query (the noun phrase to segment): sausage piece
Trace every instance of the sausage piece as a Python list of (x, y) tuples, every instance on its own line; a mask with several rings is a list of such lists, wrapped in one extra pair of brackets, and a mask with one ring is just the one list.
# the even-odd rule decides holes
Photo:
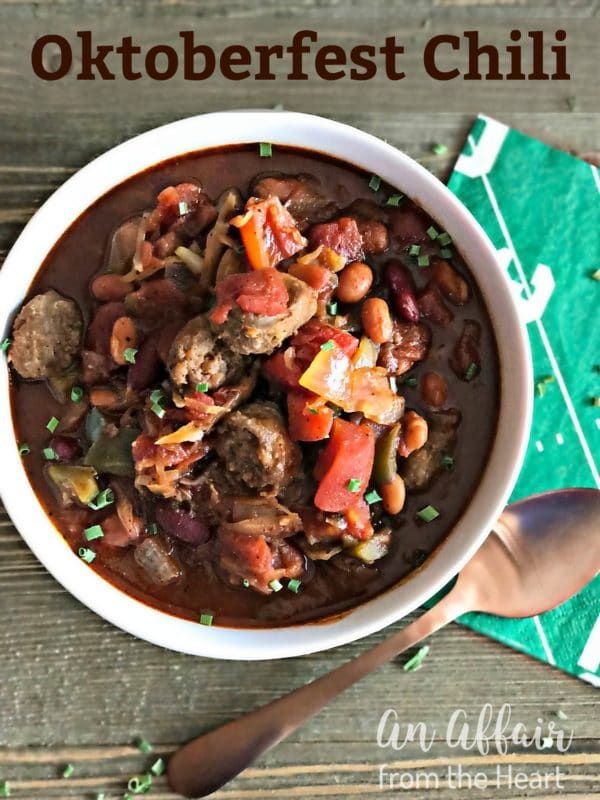
[(287, 338), (291, 336), (304, 324), (315, 315), (317, 308), (317, 293), (303, 281), (288, 274), (281, 274), (289, 296), (287, 312), (273, 316), (260, 315), (242, 311), (237, 305), (230, 311), (225, 322), (221, 324), (213, 324), (213, 330), (233, 352), (240, 354), (252, 354), (271, 353)]
[(83, 323), (81, 313), (76, 303), (53, 290), (37, 295), (24, 306), (16, 318), (13, 327), (13, 343), (9, 352), (9, 359), (18, 373), (24, 378), (36, 380), (47, 378), (62, 372), (71, 364), (81, 347)]
[(282, 415), (274, 404), (267, 402), (254, 402), (228, 415), (221, 426), (215, 439), (215, 450), (229, 473), (246, 486), (257, 490), (277, 493), (294, 478), (301, 465), (301, 456), (298, 446), (290, 440)]
[(189, 321), (176, 335), (169, 352), (168, 366), (173, 382), (176, 386), (207, 384), (208, 390), (216, 389), (242, 372), (245, 359), (240, 355), (232, 352), (215, 339), (206, 315), (201, 315)]
[(402, 474), (407, 489), (414, 491), (426, 488), (442, 467), (443, 463), (443, 456), (452, 449), (456, 439), (457, 429), (460, 423), (461, 415), (457, 409), (448, 409), (431, 413), (428, 419), (429, 425), (428, 439), (424, 446), (409, 455), (402, 468)]

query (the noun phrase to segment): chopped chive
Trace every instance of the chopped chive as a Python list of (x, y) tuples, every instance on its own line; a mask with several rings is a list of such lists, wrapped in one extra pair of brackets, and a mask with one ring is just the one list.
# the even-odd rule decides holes
[(553, 383), (555, 380), (554, 376), (549, 375), (541, 378), (536, 382), (536, 392), (539, 397), (543, 397), (545, 394), (547, 389), (547, 385)]
[(337, 314), (338, 306), (337, 302), (336, 302), (329, 304), (327, 308), (329, 314), (333, 316)]
[(11, 344), (11, 340), (9, 338), (5, 338), (0, 344), (0, 352), (5, 353), (7, 352)]
[(440, 143), (434, 143), (431, 148), (432, 153), (439, 156), (444, 155), (449, 151), (447, 145)]
[(423, 255), (418, 257), (417, 262), (418, 266), (421, 267), (428, 267), (430, 264), (430, 259), (428, 255)]
[(151, 409), (154, 414), (160, 418), (164, 417), (166, 412), (164, 408), (160, 405), (158, 403), (154, 403), (151, 405)]
[(94, 560), (97, 554), (89, 548), (80, 547), (78, 551), (78, 554), (81, 559), (90, 565)]
[(437, 240), (439, 244), (445, 247), (446, 246), (452, 243), (452, 238), (447, 232), (443, 232), (438, 235)]
[(442, 459), (442, 466), (448, 471), (452, 471), (455, 466), (455, 460), (452, 456), (448, 455), (444, 455)]
[(320, 345), (320, 349), (324, 351), (328, 351), (334, 348), (334, 342), (331, 338), (329, 340)]
[(53, 433), (55, 432), (59, 424), (59, 421), (54, 415), (48, 422), (46, 426), (47, 430)]
[(250, 581), (246, 578), (242, 581), (244, 588), (249, 588), (250, 584)]
[(313, 407), (310, 407), (309, 405), (308, 409), (309, 413), (314, 414), (312, 415), (317, 415), (319, 414), (319, 410)]
[(178, 207), (180, 217), (188, 213), (189, 209), (187, 202), (183, 201), (180, 201)]
[(427, 230), (426, 232), (430, 239), (435, 240), (439, 235), (439, 233), (434, 226), (430, 226)]
[(406, 672), (413, 672), (419, 670), (422, 666), (424, 661), (430, 650), (430, 646), (426, 645), (420, 648), (403, 666), (403, 670)]
[(92, 510), (97, 511), (102, 509), (113, 503), (115, 499), (114, 493), (109, 487), (99, 493), (88, 505)]
[(471, 362), (468, 367), (465, 373), (465, 380), (468, 382), (472, 380), (478, 372), (479, 368), (477, 364), (473, 362)]
[(138, 351), (136, 348), (126, 348), (123, 352), (123, 357), (127, 363), (135, 364), (136, 360), (136, 356)]
[(262, 142), (259, 145), (259, 153), (260, 157), (272, 157), (272, 143)]
[(357, 478), (351, 478), (348, 482), (347, 487), (349, 492), (355, 493), (359, 491), (361, 486), (361, 480)]
[(427, 523), (431, 522), (440, 516), (440, 512), (434, 507), (430, 505), (428, 505), (423, 508), (419, 510), (416, 514), (418, 518)]
[(165, 395), (162, 389), (154, 389), (150, 394), (150, 399), (152, 403), (158, 404), (166, 399)]
[(402, 381), (403, 385), (412, 388), (416, 387), (418, 382), (416, 377), (412, 376), (409, 376)]
[(274, 579), (268, 584), (273, 592), (278, 592), (284, 587), (278, 579)]
[(591, 402), (594, 407), (600, 407), (600, 396), (596, 396), (591, 399)]
[(101, 525), (94, 525), (85, 529), (84, 532), (85, 539), (89, 542), (99, 539), (103, 538), (104, 534), (103, 530)]
[(156, 776), (160, 776), (165, 773), (166, 766), (163, 758), (158, 758), (150, 768), (151, 773)]
[(43, 454), (46, 460), (52, 461), (53, 460), (58, 460), (58, 457), (56, 453), (52, 447), (48, 447), (43, 449)]
[(292, 592), (296, 594), (298, 594), (301, 586), (301, 581), (298, 579), (292, 579), (288, 581), (287, 588)]
[(372, 191), (376, 192), (380, 189), (381, 183), (381, 178), (378, 176), (373, 174), (370, 179), (368, 186)]
[(382, 499), (376, 490), (372, 490), (366, 494), (365, 497), (366, 502), (370, 505), (381, 501)]
[(146, 526), (146, 532), (151, 535), (156, 535), (158, 532), (158, 527), (156, 523), (151, 523)]
[(70, 396), (72, 401), (75, 403), (79, 403), (82, 400), (84, 393), (82, 388), (78, 386), (74, 386), (71, 390)]
[(11, 796), (11, 789), (10, 785), (8, 781), (2, 781), (0, 784), (0, 798), (7, 798)]
[(202, 613), (200, 616), (200, 623), (201, 625), (210, 626), (212, 625), (214, 617), (210, 614), (206, 613)]
[(197, 384), (196, 385), (196, 392), (201, 393), (205, 393), (209, 390), (209, 386), (207, 382), (202, 382)]
[(560, 719), (564, 721), (568, 719), (568, 715), (561, 709), (556, 710), (556, 716)]
[(122, 800), (133, 800), (133, 796), (128, 793), (124, 793), (122, 797)]
[(592, 279), (596, 281), (600, 281), (600, 268), (594, 271), (591, 275)]
[(19, 454), (22, 456), (29, 454), (31, 452), (30, 447), (27, 443), (24, 442), (19, 444), (18, 449)]
[(413, 256), (417, 256), (419, 255), (421, 250), (421, 246), (416, 244), (414, 244), (410, 246), (409, 250), (409, 254)]
[(395, 207), (399, 206), (399, 205), (402, 200), (404, 196), (401, 194), (394, 194), (387, 198), (386, 205)]
[(127, 789), (135, 795), (147, 793), (152, 785), (152, 775), (148, 773), (136, 776), (134, 776), (128, 780)]
[(453, 251), (449, 248), (441, 248), (440, 253), (441, 257), (445, 259), (451, 259), (453, 256)]
[(64, 768), (62, 772), (62, 777), (66, 779), (70, 778), (73, 775), (74, 771), (74, 766), (71, 764), (67, 764)]
[(140, 737), (135, 741), (136, 746), (142, 753), (147, 754), (152, 753), (154, 748), (152, 744), (144, 737)]

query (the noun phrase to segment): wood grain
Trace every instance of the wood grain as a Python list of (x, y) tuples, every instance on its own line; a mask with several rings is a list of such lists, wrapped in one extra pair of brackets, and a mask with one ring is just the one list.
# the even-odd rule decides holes
[[(558, 0), (501, 2), (433, 0), (426, 2), (295, 0), (288, 3), (209, 0), (123, 0), (119, 3), (66, 0), (0, 0), (0, 261), (35, 209), (73, 172), (97, 154), (145, 129), (195, 112), (283, 103), (286, 108), (323, 113), (378, 135), (413, 156), (442, 178), (446, 176), (476, 112), (486, 110), (504, 121), (561, 148), (580, 153), (597, 149), (600, 126), (596, 93), (597, 2), (577, 0), (568, 4), (568, 20)], [(409, 798), (513, 798), (531, 795), (543, 800), (559, 795), (572, 800), (595, 797), (600, 790), (600, 728), (597, 693), (590, 687), (455, 624), (436, 635), (424, 669), (406, 674), (397, 663), (391, 663), (350, 691), (215, 797), (231, 800), (274, 798), (371, 798), (395, 793), (379, 788), (379, 765), (414, 775), (423, 769), (439, 776), (438, 788), (405, 791)], [(122, 797), (128, 777), (147, 768), (155, 756), (143, 756), (132, 743), (138, 734), (153, 740), (157, 754), (167, 755), (181, 741), (272, 699), (362, 651), (385, 634), (329, 652), (281, 662), (219, 663), (168, 652), (136, 640), (102, 621), (67, 594), (33, 557), (4, 514), (0, 512), (0, 733), (0, 781), (9, 779), (19, 800), (66, 798)], [(208, 83), (200, 87), (183, 84), (124, 86), (81, 85), (73, 81), (51, 85), (34, 80), (28, 63), (30, 44), (43, 32), (89, 28), (110, 40), (132, 29), (143, 43), (166, 41), (177, 31), (192, 27), (217, 46), (243, 31), (245, 42), (273, 41), (310, 24), (345, 44), (358, 35), (368, 39), (394, 32), (411, 42), (410, 70), (420, 69), (417, 57), (425, 37), (446, 25), (483, 27), (493, 39), (534, 18), (550, 30), (565, 22), (578, 45), (576, 83), (533, 92), (484, 85), (443, 91), (416, 79), (409, 90), (380, 83), (366, 88), (311, 81), (302, 87), (277, 80), (271, 85)], [(567, 755), (514, 749), (504, 758), (452, 750), (443, 738), (452, 711), (462, 707), (473, 722), (486, 701), (496, 708), (511, 702), (514, 719), (533, 729), (538, 719), (573, 728), (574, 741)], [(381, 713), (390, 706), (397, 709), (403, 721), (424, 722), (437, 734), (429, 754), (412, 742), (401, 751), (378, 748), (375, 735)], [(531, 774), (558, 766), (566, 773), (564, 788), (530, 791), (507, 786), (495, 776), (498, 764)], [(490, 777), (486, 791), (451, 788), (446, 770), (459, 764)], [(171, 798), (163, 778), (156, 781), (151, 796), (160, 800)], [(577, 94), (580, 111), (567, 114), (566, 97)], [(430, 153), (434, 141), (449, 145), (443, 158)], [(66, 762), (76, 767), (69, 781), (59, 777)], [(569, 716), (565, 723), (556, 719), (559, 708)]]

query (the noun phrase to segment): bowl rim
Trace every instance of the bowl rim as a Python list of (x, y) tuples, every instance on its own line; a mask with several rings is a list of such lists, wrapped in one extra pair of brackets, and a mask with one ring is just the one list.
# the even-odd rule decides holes
[(487, 305), (498, 345), (500, 370), (500, 404), (495, 440), (482, 477), (467, 507), (449, 535), (420, 568), (403, 581), (340, 616), (309, 623), (273, 628), (209, 627), (162, 612), (130, 596), (95, 573), (75, 555), (46, 514), (27, 478), (14, 433), (9, 390), (9, 370), (0, 369), (0, 449), (6, 462), (0, 478), (0, 496), (13, 523), (33, 553), (60, 584), (91, 610), (116, 626), (141, 639), (182, 653), (222, 659), (257, 660), (291, 657), (322, 651), (369, 635), (404, 617), (438, 592), (453, 577), (480, 546), (509, 498), (526, 452), (532, 412), (532, 371), (528, 337), (493, 245), (477, 221), (447, 187), (413, 159), (376, 137), (351, 126), (315, 115), (285, 111), (246, 110), (217, 112), (180, 119), (140, 134), (103, 153), (74, 174), (50, 196), (28, 222), (11, 249), (0, 272), (0, 330), (6, 330), (45, 257), (70, 225), (96, 200), (129, 177), (173, 157), (221, 146), (262, 142), (299, 147), (328, 155), (370, 171), (415, 200), (450, 234), (475, 277)]

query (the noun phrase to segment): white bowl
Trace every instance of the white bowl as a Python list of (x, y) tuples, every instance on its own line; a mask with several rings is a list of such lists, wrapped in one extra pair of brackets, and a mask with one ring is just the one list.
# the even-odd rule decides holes
[(302, 655), (340, 645), (378, 631), (418, 607), (448, 582), (480, 546), (508, 499), (522, 463), (530, 425), (532, 380), (528, 341), (509, 290), (508, 281), (489, 240), (477, 222), (447, 188), (419, 164), (386, 143), (357, 129), (316, 116), (289, 112), (241, 111), (208, 114), (177, 121), (133, 138), (95, 159), (64, 183), (33, 216), (11, 250), (0, 273), (0, 331), (7, 330), (44, 258), (65, 230), (98, 198), (132, 175), (171, 157), (216, 146), (267, 141), (277, 144), (304, 147), (345, 160), (375, 174), (417, 201), (452, 237), (474, 275), (489, 307), (499, 350), (501, 373), (500, 413), (494, 446), (477, 490), (453, 531), (419, 571), (393, 588), (337, 618), (317, 623), (263, 630), (203, 626), (167, 614), (139, 602), (108, 583), (87, 566), (72, 551), (43, 510), (26, 476), (15, 438), (10, 409), (8, 370), (0, 369), (0, 450), (3, 459), (0, 493), (9, 514), (27, 544), (54, 577), (81, 602), (112, 623), (138, 637), (177, 651), (221, 659), (269, 659)]

